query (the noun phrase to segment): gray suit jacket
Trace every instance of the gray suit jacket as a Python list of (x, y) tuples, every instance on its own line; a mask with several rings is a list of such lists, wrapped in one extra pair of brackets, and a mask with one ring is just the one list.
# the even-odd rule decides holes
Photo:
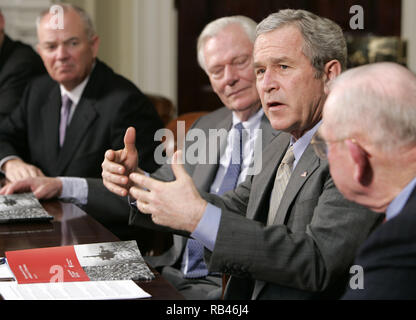
[(236, 190), (228, 192), (221, 198), (211, 194), (203, 194), (205, 198), (222, 209), (222, 215), (214, 250), (208, 261), (210, 271), (232, 274), (225, 293), (225, 299), (287, 299), (338, 298), (345, 286), (348, 270), (358, 247), (366, 238), (372, 229), (381, 222), (379, 215), (346, 200), (336, 188), (330, 175), (327, 162), (319, 159), (315, 154), (311, 145), (308, 146), (292, 174), (277, 213), (274, 224), (266, 226), (270, 197), (277, 169), (289, 143), (290, 135), (283, 132), (271, 142), (263, 153), (263, 168), (259, 175), (249, 177)]
[[(193, 164), (185, 163), (185, 169), (191, 176), (197, 188), (201, 191), (209, 192), (217, 172), (219, 160), (225, 145), (222, 148), (218, 143), (215, 156), (217, 160), (215, 164)], [(224, 107), (200, 118), (193, 124), (192, 128), (197, 128), (201, 130), (208, 136), (209, 129), (221, 129), (230, 130), (232, 123), (232, 112)], [(159, 256), (146, 257), (146, 259), (153, 267), (171, 266), (181, 262), (182, 258), (182, 254), (188, 238), (181, 235), (175, 234), (173, 237), (173, 246), (163, 254)], [(262, 146), (265, 147), (273, 137), (280, 133), (272, 128), (267, 118), (263, 116), (260, 128), (262, 129)], [(165, 181), (174, 181), (174, 176), (170, 165), (164, 165), (152, 174), (154, 178)], [(213, 150), (208, 150), (208, 143), (206, 155)], [(139, 220), (137, 216), (135, 220), (137, 224)], [(143, 225), (143, 221), (138, 224)]]

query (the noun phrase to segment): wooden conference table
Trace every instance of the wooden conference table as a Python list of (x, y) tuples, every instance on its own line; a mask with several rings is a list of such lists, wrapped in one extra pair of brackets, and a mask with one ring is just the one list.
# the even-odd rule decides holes
[[(80, 244), (119, 241), (119, 239), (103, 226), (75, 205), (67, 203), (62, 203), (58, 201), (41, 202), (46, 211), (55, 218), (50, 222), (44, 223), (16, 224), (8, 224), (0, 225), (0, 257), (4, 255), (6, 251), (35, 248), (50, 247)], [(160, 300), (181, 300), (185, 298), (156, 271), (152, 269), (155, 275), (155, 279), (151, 281), (135, 281), (141, 288), (153, 296), (151, 299)]]

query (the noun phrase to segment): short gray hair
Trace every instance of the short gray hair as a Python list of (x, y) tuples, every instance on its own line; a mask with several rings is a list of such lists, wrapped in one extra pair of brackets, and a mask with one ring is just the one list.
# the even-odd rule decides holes
[(337, 77), (330, 86), (330, 92), (324, 108), (324, 115), (329, 112), (331, 116), (327, 126), (337, 129), (334, 132), (338, 138), (355, 138), (362, 137), (382, 151), (388, 152), (404, 146), (416, 145), (416, 75), (406, 68), (398, 64), (389, 62), (383, 62), (366, 65), (351, 69)]
[[(80, 17), (84, 24), (85, 32), (89, 40), (93, 40), (91, 39), (96, 35), (96, 31), (93, 23), (90, 17), (85, 10), (73, 4), (60, 3), (58, 4), (54, 4), (62, 7), (64, 12), (67, 12), (72, 9), (73, 10), (78, 13)], [(38, 29), (40, 24), (40, 23), (43, 18), (48, 14), (50, 13), (51, 6), (40, 13), (36, 20), (36, 25)]]
[(198, 38), (197, 45), (197, 57), (200, 67), (206, 71), (205, 59), (204, 55), (203, 50), (205, 44), (210, 38), (214, 37), (221, 31), (228, 26), (232, 24), (239, 24), (245, 32), (251, 42), (254, 43), (256, 36), (256, 29), (257, 23), (253, 20), (245, 16), (238, 15), (234, 16), (223, 17), (215, 20), (206, 25), (201, 33)]
[(256, 36), (266, 33), (287, 25), (295, 25), (300, 31), (304, 40), (303, 52), (310, 60), (312, 65), (317, 71), (316, 78), (320, 78), (324, 71), (325, 64), (334, 59), (339, 61), (343, 70), (346, 70), (347, 58), (347, 48), (345, 39), (341, 27), (329, 19), (318, 16), (308, 11), (302, 10), (285, 9), (271, 14), (258, 24), (257, 29)]

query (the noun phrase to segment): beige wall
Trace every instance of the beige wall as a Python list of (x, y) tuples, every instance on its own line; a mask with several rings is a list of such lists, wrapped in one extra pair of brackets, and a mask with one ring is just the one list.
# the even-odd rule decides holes
[(98, 57), (112, 67), (116, 72), (121, 74), (133, 82), (144, 92), (162, 95), (172, 100), (175, 105), (177, 100), (176, 79), (176, 13), (173, 7), (173, 0), (68, 0), (72, 3), (84, 8), (92, 17), (101, 40)]
[(416, 11), (416, 0), (402, 0), (402, 22), (401, 20), (402, 26), (401, 28), (402, 32), (402, 37), (408, 41), (407, 51), (408, 61), (408, 67), (414, 72), (416, 72)]
[(132, 26), (133, 17), (132, 6), (132, 0), (123, 0), (119, 1), (109, 0), (70, 0), (70, 2), (84, 8), (92, 17), (101, 41), (100, 40), (99, 58), (111, 66), (117, 72), (122, 74), (133, 81), (133, 71), (131, 67), (132, 55)]

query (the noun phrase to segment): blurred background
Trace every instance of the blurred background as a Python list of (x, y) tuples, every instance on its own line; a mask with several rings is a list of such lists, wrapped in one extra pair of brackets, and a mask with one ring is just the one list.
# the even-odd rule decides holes
[[(348, 40), (350, 66), (385, 60), (395, 61), (407, 66), (416, 73), (416, 0), (244, 0), (69, 0), (64, 2), (73, 3), (83, 8), (91, 15), (101, 40), (99, 58), (107, 63), (117, 72), (131, 80), (143, 91), (150, 94), (160, 95), (170, 100), (175, 105), (175, 115), (196, 111), (211, 111), (220, 107), (221, 103), (210, 87), (207, 76), (199, 67), (196, 60), (196, 40), (203, 27), (210, 21), (221, 16), (241, 14), (248, 16), (259, 22), (269, 14), (284, 8), (301, 8), (329, 18), (341, 25)], [(42, 0), (0, 0), (0, 6), (6, 19), (6, 31), (12, 38), (36, 45), (35, 19), (39, 12), (50, 5), (62, 1)], [(357, 12), (349, 13), (353, 5), (360, 5), (363, 10), (363, 29), (351, 30), (350, 21)]]

